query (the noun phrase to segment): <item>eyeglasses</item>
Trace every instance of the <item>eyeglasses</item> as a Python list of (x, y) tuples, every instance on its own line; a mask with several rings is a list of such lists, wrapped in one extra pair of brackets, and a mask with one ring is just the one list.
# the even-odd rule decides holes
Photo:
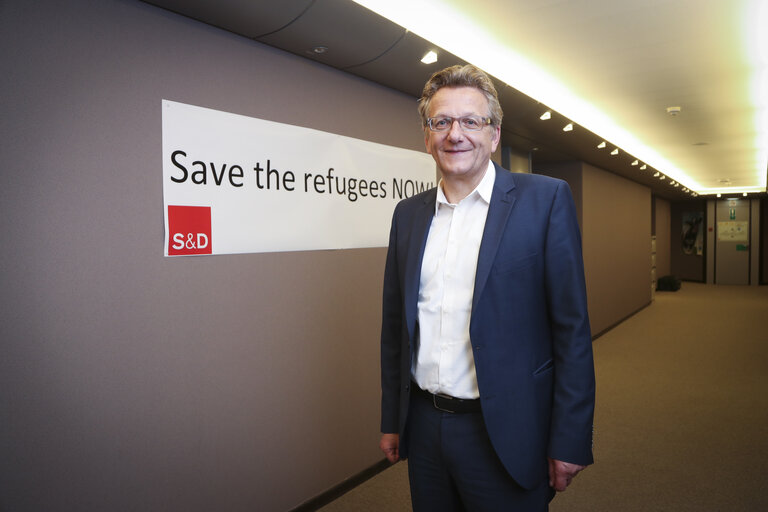
[(452, 128), (454, 122), (458, 121), (461, 128), (466, 131), (477, 131), (487, 126), (492, 124), (491, 118), (478, 116), (467, 116), (458, 118), (448, 117), (435, 117), (427, 119), (427, 124), (430, 130), (434, 132), (439, 132), (446, 131)]

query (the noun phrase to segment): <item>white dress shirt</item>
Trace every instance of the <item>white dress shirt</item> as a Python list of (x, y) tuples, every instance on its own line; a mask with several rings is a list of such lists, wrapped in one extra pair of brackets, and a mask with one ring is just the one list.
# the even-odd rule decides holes
[(443, 191), (442, 180), (438, 186), (436, 205), (423, 256), (418, 301), (419, 335), (412, 362), (411, 371), (412, 378), (419, 387), (432, 393), (449, 395), (457, 398), (474, 399), (479, 397), (474, 361), (469, 333), (469, 328), (478, 256), (496, 173), (490, 160), (485, 175), (473, 192), (456, 204), (449, 203)]

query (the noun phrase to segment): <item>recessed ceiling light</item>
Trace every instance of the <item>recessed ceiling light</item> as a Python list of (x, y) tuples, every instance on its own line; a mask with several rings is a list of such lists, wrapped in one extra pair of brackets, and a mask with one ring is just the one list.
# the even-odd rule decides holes
[(614, 148), (616, 149), (612, 150), (610, 154), (615, 156), (619, 154), (619, 152), (618, 148)]
[(721, 192), (720, 194), (719, 192), (717, 195), (717, 198), (721, 198), (722, 196)]
[(658, 171), (652, 176), (657, 177), (661, 176), (660, 175), (660, 172)]
[(551, 111), (545, 111), (540, 117), (541, 120), (549, 120), (551, 117)]
[(645, 164), (643, 164), (640, 168), (640, 170), (645, 170), (647, 169), (647, 165)]
[(636, 158), (631, 164), (632, 166), (636, 166), (639, 165), (639, 162)]
[(606, 143), (607, 142), (603, 141), (599, 144), (598, 144), (597, 148), (602, 149), (606, 147)]
[(312, 51), (313, 53), (318, 55), (326, 53), (328, 50), (329, 49), (325, 46), (317, 46), (312, 49)]
[(573, 123), (568, 123), (564, 128), (563, 126), (563, 131), (564, 131), (568, 132), (573, 130)]
[(438, 60), (437, 57), (437, 53), (431, 50), (430, 50), (422, 57), (421, 62), (425, 64), (430, 64), (434, 63)]

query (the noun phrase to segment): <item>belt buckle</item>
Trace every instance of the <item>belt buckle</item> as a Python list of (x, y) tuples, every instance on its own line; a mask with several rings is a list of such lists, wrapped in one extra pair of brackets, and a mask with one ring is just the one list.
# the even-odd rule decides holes
[(434, 394), (432, 395), (433, 401), (433, 406), (438, 410), (449, 413), (454, 413), (457, 411), (453, 410), (445, 409), (437, 405), (437, 398), (439, 397), (448, 400), (453, 400), (454, 398), (447, 395), (438, 394)]

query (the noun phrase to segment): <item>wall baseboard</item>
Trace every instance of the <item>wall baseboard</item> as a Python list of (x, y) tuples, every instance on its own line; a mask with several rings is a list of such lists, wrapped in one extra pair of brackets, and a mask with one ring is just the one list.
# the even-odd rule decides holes
[(316, 496), (306, 501), (288, 512), (313, 512), (326, 505), (390, 467), (391, 465), (385, 458), (345, 480), (339, 484)]
[(651, 305), (654, 301), (650, 301), (633, 312), (627, 315), (616, 322), (607, 327), (598, 333), (592, 335), (592, 342), (596, 341), (600, 337), (630, 318), (646, 308)]

